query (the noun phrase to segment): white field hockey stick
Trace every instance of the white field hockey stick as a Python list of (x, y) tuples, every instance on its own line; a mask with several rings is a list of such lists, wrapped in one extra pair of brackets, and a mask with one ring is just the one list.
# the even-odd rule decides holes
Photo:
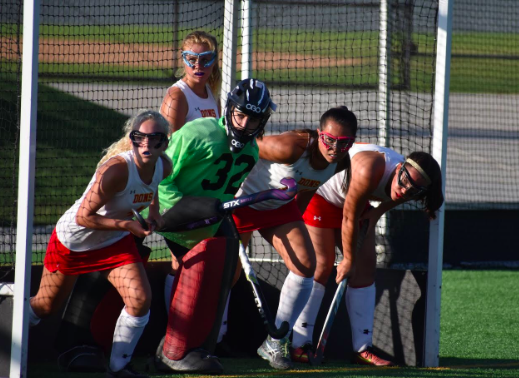
[[(324, 356), (324, 352), (329, 335), (336, 315), (340, 306), (347, 284), (347, 278), (344, 278), (339, 284), (332, 301), (326, 318), (323, 327), (316, 349), (315, 354), (308, 350), (308, 357), (310, 364), (314, 366), (321, 364)], [(366, 236), (369, 223), (368, 221), (362, 221), (357, 242), (357, 253), (359, 252)]]
[(289, 322), (283, 321), (279, 328), (276, 327), (264, 297), (256, 275), (249, 260), (245, 247), (240, 240), (239, 254), (240, 260), (246, 277), (252, 287), (256, 304), (265, 327), (270, 336), (275, 339), (281, 339), (286, 336), (289, 331)]

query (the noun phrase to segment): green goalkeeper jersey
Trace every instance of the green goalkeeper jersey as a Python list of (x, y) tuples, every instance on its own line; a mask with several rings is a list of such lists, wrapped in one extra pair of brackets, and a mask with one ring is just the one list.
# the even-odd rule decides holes
[[(255, 140), (248, 144), (238, 153), (232, 153), (229, 149), (226, 130), (223, 117), (219, 119), (211, 118), (200, 118), (187, 123), (172, 135), (166, 153), (173, 162), (173, 169), (171, 174), (160, 183), (158, 191), (161, 213), (170, 209), (181, 199), (183, 195), (217, 198), (222, 201), (231, 200), (259, 158), (259, 149)], [(192, 248), (200, 241), (213, 236), (220, 225), (216, 224), (201, 229), (189, 231), (172, 233), (159, 233), (174, 242), (188, 248)]]

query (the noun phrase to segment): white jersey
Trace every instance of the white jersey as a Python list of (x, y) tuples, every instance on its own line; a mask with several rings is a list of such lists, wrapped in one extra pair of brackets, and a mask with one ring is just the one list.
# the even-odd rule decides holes
[[(258, 161), (237, 192), (236, 197), (259, 192), (264, 190), (284, 188), (280, 181), (286, 177), (293, 178), (297, 183), (297, 192), (312, 191), (316, 189), (334, 175), (337, 164), (335, 163), (329, 164), (328, 167), (322, 170), (316, 170), (311, 167), (308, 157), (308, 149), (294, 164), (281, 164), (262, 159)], [(272, 200), (268, 200), (249, 206), (257, 210), (268, 210), (275, 209), (291, 201)]]
[(185, 96), (188, 104), (188, 112), (185, 119), (185, 123), (186, 123), (199, 118), (206, 117), (220, 118), (217, 103), (208, 84), (206, 84), (206, 89), (208, 96), (206, 99), (202, 98), (195, 94), (189, 86), (183, 80), (178, 80), (175, 84), (171, 85), (180, 89)]
[[(131, 209), (141, 211), (149, 206), (157, 191), (158, 186), (163, 178), (163, 169), (162, 158), (159, 158), (155, 166), (155, 170), (151, 184), (144, 183), (141, 179), (134, 161), (134, 154), (132, 150), (116, 155), (124, 158), (128, 166), (128, 181), (124, 190), (117, 193), (113, 198), (97, 211), (97, 214), (113, 219), (131, 219), (133, 216)], [(97, 170), (82, 196), (74, 204), (59, 220), (56, 227), (56, 230), (59, 241), (65, 246), (72, 251), (79, 252), (98, 249), (111, 245), (128, 235), (129, 231), (117, 230), (96, 230), (83, 227), (76, 223), (76, 215), (86, 195), (96, 180)]]
[[(355, 143), (349, 151), (350, 159), (352, 159), (357, 153), (367, 151), (379, 152), (385, 156), (385, 171), (376, 189), (371, 195), (382, 201), (386, 201), (392, 199), (386, 194), (385, 190), (387, 183), (391, 175), (395, 170), (396, 166), (404, 161), (404, 157), (391, 149), (373, 144), (361, 143)], [(342, 190), (342, 185), (344, 181), (346, 171), (342, 171), (335, 175), (322, 186), (318, 189), (317, 193), (330, 203), (342, 209), (345, 200), (345, 196)]]

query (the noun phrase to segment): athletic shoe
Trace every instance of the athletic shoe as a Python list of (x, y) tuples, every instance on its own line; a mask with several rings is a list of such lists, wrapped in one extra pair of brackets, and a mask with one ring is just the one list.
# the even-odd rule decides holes
[(223, 367), (218, 358), (201, 348), (197, 348), (190, 351), (181, 360), (172, 360), (163, 355), (163, 348), (165, 337), (164, 337), (158, 347), (154, 361), (155, 367), (157, 371), (172, 373), (172, 372), (193, 373), (216, 374), (221, 374), (223, 371)]
[(81, 346), (76, 346), (60, 354), (58, 358), (58, 366), (63, 370), (71, 372), (106, 372), (106, 364), (103, 351), (97, 347), (86, 345), (79, 345)]
[(124, 368), (116, 372), (112, 371), (109, 367), (107, 370), (105, 376), (107, 378), (149, 378), (149, 376), (147, 375), (138, 373), (133, 367), (131, 363), (128, 363)]
[(280, 340), (274, 339), (268, 336), (262, 344), (257, 351), (258, 355), (264, 359), (269, 361), (271, 367), (282, 370), (291, 369), (293, 366), (292, 362), (290, 358), (289, 347), (289, 343), (288, 338), (284, 338)]
[(295, 362), (303, 363), (307, 363), (309, 362), (308, 353), (313, 353), (313, 347), (311, 343), (312, 342), (307, 342), (301, 346), (297, 348), (290, 348), (291, 360)]
[(393, 362), (381, 358), (374, 353), (372, 347), (368, 347), (365, 351), (359, 352), (353, 354), (352, 363), (357, 364), (363, 365), (378, 366), (396, 366)]

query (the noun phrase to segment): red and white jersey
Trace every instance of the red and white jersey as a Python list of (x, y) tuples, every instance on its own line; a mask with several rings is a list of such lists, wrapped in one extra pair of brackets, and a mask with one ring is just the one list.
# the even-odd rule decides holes
[[(131, 219), (133, 216), (132, 209), (140, 211), (148, 207), (155, 195), (159, 184), (163, 178), (163, 165), (161, 157), (156, 163), (153, 178), (150, 184), (144, 183), (141, 179), (134, 161), (134, 154), (132, 150), (116, 155), (124, 158), (128, 166), (128, 181), (124, 190), (118, 193), (108, 202), (97, 211), (97, 214), (114, 219)], [(128, 231), (116, 230), (96, 230), (83, 227), (76, 223), (76, 215), (86, 195), (96, 180), (97, 170), (85, 191), (81, 197), (74, 204), (59, 220), (56, 226), (57, 235), (60, 242), (66, 247), (72, 251), (80, 252), (102, 248), (110, 245), (118, 241), (130, 233)]]
[[(295, 163), (291, 164), (281, 164), (262, 159), (258, 161), (237, 192), (236, 197), (247, 195), (265, 190), (284, 188), (280, 181), (286, 177), (293, 178), (297, 183), (297, 192), (299, 192), (315, 190), (335, 174), (337, 163), (329, 164), (324, 170), (316, 170), (311, 167), (307, 149)], [(266, 210), (275, 209), (287, 203), (287, 201), (275, 200), (269, 200), (250, 205), (250, 207), (257, 210)]]
[(188, 112), (185, 119), (185, 123), (189, 122), (196, 119), (206, 117), (220, 118), (217, 104), (209, 85), (206, 83), (206, 89), (208, 96), (206, 99), (202, 98), (195, 94), (192, 90), (183, 80), (178, 80), (175, 84), (171, 85), (180, 89), (185, 96), (188, 104)]
[[(376, 197), (379, 201), (386, 201), (392, 199), (385, 193), (385, 188), (390, 177), (398, 164), (404, 161), (404, 157), (391, 149), (373, 144), (361, 143), (354, 143), (352, 147), (349, 151), (350, 159), (352, 159), (358, 153), (368, 151), (378, 152), (384, 155), (385, 161), (385, 171), (376, 189), (372, 194), (372, 197)], [(338, 207), (342, 208), (345, 200), (345, 195), (342, 190), (342, 186), (345, 178), (346, 171), (341, 171), (335, 175), (322, 186), (318, 189), (317, 193), (330, 203)]]

